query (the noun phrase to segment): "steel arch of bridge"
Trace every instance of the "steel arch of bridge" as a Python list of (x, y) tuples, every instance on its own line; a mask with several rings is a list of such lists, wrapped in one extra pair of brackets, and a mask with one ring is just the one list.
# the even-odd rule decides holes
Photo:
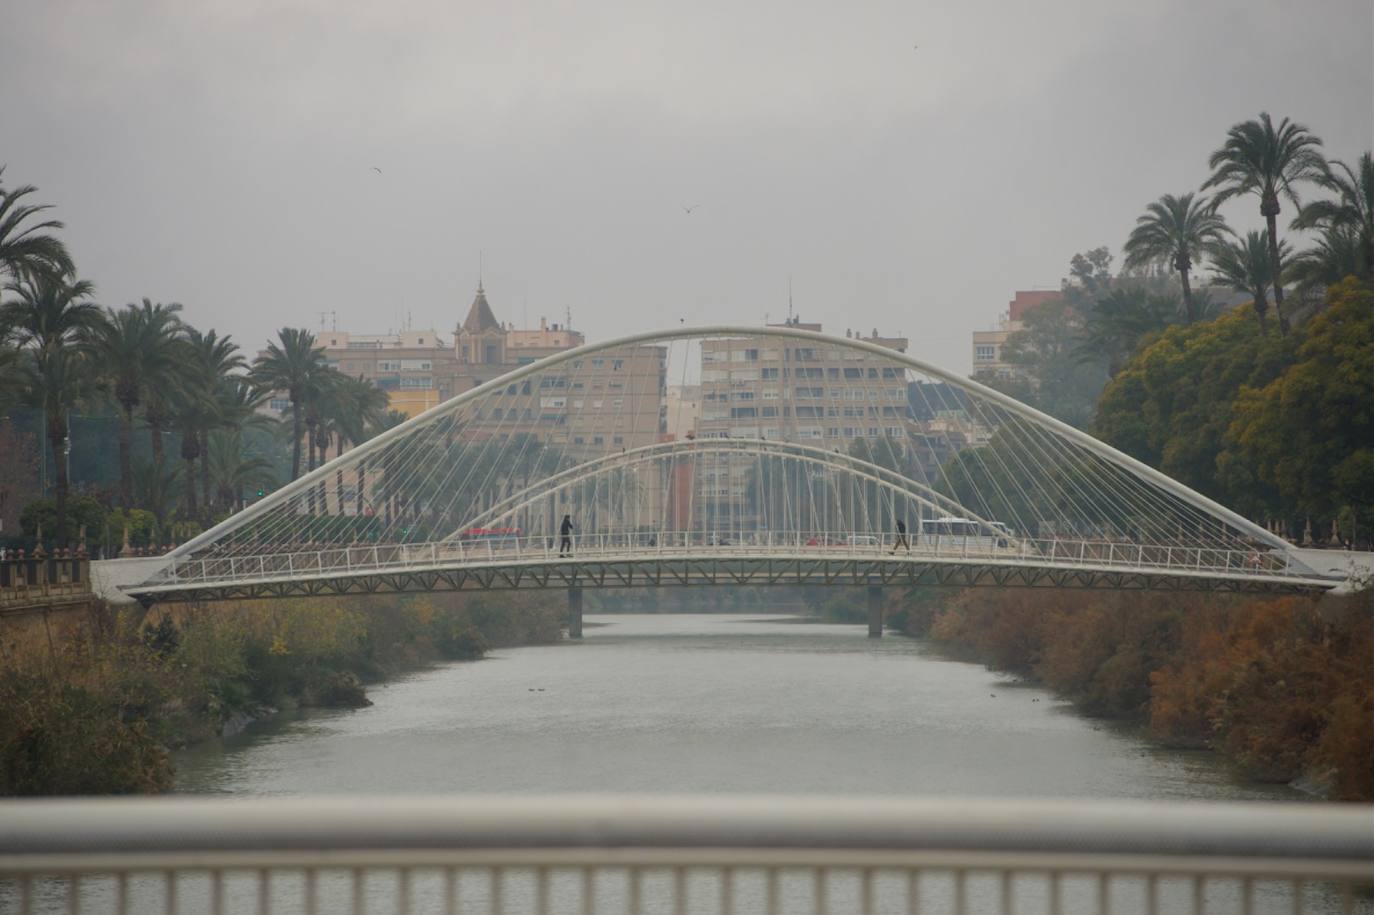
[[(1310, 590), (1333, 585), (1296, 561), (1288, 544), (1270, 531), (1090, 436), (997, 391), (916, 358), (861, 339), (826, 335), (791, 327), (751, 327), (723, 325), (640, 333), (568, 350), (494, 378), (411, 419), (315, 469), (174, 550), (159, 575), (127, 590), (145, 600), (248, 596), (275, 593), (354, 593), (361, 590), (580, 586), (582, 581), (606, 587), (649, 579), (654, 584), (729, 583), (782, 583), (778, 563), (792, 563), (792, 583), (903, 579), (911, 583), (1038, 585), (1101, 587), (1197, 587), (1254, 590)], [(1086, 455), (1155, 495), (1159, 504), (1179, 505), (1229, 531), (1227, 548), (1213, 550), (1154, 544), (1127, 545), (1079, 541), (1068, 554), (1061, 539), (1019, 538), (1020, 555), (929, 554), (920, 557), (808, 556), (801, 544), (771, 543), (754, 555), (698, 555), (684, 539), (680, 555), (663, 556), (668, 544), (645, 556), (627, 540), (618, 555), (584, 555), (571, 564), (563, 557), (526, 554), (513, 561), (464, 553), (442, 556), (438, 544), (336, 545), (224, 557), (218, 550), (238, 532), (267, 517), (290, 517), (308, 493), (324, 488), (337, 473), (359, 468), (475, 404), (532, 377), (601, 353), (672, 342), (765, 338), (848, 350), (947, 385), (1072, 455)], [(988, 524), (992, 519), (914, 479), (895, 482), (884, 467), (825, 451), (832, 465), (902, 492), (905, 497)], [(803, 444), (754, 440), (737, 447), (820, 460)], [(625, 459), (629, 452), (585, 462), (561, 475), (589, 474)], [(687, 450), (682, 442), (637, 449), (637, 456)], [(1251, 548), (1265, 551), (1264, 570), (1252, 569)], [(549, 490), (541, 484), (523, 490), (530, 500)], [(725, 439), (709, 447), (729, 451), (739, 440)], [(475, 514), (457, 529), (494, 514)]]
[[(780, 456), (860, 479), (932, 510), (969, 518), (990, 534), (996, 531), (991, 521), (930, 487), (877, 464), (843, 453), (793, 442), (758, 439), (710, 439), (660, 442), (590, 460), (565, 470), (548, 479), (511, 495), (482, 514), (465, 523), (464, 527), (488, 526), (544, 499), (552, 492), (574, 486), (599, 475), (665, 459), (701, 458), (719, 454), (745, 457)], [(445, 539), (457, 538), (461, 528)]]

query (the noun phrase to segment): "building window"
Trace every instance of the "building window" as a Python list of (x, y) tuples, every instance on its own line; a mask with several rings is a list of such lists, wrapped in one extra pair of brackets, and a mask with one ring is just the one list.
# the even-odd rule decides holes
[(624, 441), (623, 436), (619, 435), (614, 435), (612, 441), (612, 443), (616, 445), (621, 445)]
[(761, 369), (761, 377), (765, 380), (775, 380), (779, 378), (779, 369), (775, 367), (771, 368), (766, 367)]
[(269, 408), (274, 411), (279, 413), (283, 413), (289, 410), (291, 406), (289, 398), (272, 398), (269, 402)]
[(996, 357), (995, 345), (977, 345), (975, 348), (975, 359), (978, 361), (994, 361)]

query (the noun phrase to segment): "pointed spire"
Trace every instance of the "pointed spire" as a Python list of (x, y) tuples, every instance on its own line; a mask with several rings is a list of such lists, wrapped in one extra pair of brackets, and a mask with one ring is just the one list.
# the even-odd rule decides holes
[(481, 333), (491, 331), (501, 331), (501, 324), (496, 320), (487, 300), (484, 289), (479, 278), (479, 283), (476, 294), (467, 316), (462, 325), (462, 329), (468, 333)]

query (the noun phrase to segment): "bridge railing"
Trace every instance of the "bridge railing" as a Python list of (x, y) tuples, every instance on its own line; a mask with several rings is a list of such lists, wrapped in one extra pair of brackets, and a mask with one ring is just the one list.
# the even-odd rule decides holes
[(530, 535), (451, 539), (431, 542), (318, 546), (307, 545), (256, 554), (173, 558), (158, 579), (168, 583), (202, 583), (281, 579), (500, 563), (690, 557), (757, 557), (850, 558), (927, 561), (961, 561), (1105, 568), (1136, 571), (1307, 579), (1312, 571), (1294, 562), (1289, 553), (1264, 549), (1222, 549), (1205, 546), (1139, 544), (1114, 540), (996, 536), (927, 536), (825, 531), (615, 531), (576, 534), (568, 551), (558, 536)]
[(18, 913), (444, 913), (448, 915), (551, 913), (817, 913), (995, 913), (999, 915), (1158, 915), (1162, 913), (1367, 913), (1374, 909), (1374, 812), (1369, 807), (1263, 803), (1196, 803), (781, 797), (625, 797), (584, 795), (555, 797), (68, 800), (0, 802), (0, 911)]

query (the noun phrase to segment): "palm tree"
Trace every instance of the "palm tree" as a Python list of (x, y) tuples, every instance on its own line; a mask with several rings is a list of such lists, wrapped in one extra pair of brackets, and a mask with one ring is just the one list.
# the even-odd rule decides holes
[[(1251, 230), (1243, 240), (1218, 243), (1209, 249), (1215, 283), (1250, 296), (1261, 326), (1265, 324), (1268, 307), (1268, 290), (1275, 286), (1270, 257), (1268, 240), (1265, 233)], [(1287, 269), (1290, 251), (1287, 242), (1281, 242), (1279, 248), (1281, 268)]]
[(1366, 250), (1362, 239), (1355, 230), (1342, 226), (1330, 226), (1325, 228), (1312, 247), (1294, 257), (1285, 274), (1294, 281), (1298, 291), (1305, 292), (1318, 288), (1330, 286), (1350, 276), (1365, 276)]
[(224, 429), (212, 432), (209, 437), (207, 455), (211, 478), (214, 484), (217, 500), (232, 511), (242, 500), (244, 487), (275, 487), (276, 481), (270, 461), (261, 456), (249, 453), (245, 449), (241, 431), (237, 429)]
[[(340, 408), (338, 403), (343, 376), (335, 370), (326, 366), (324, 370), (316, 373), (306, 388), (304, 422), (306, 429), (307, 471), (311, 472), (324, 463), (334, 430), (334, 418)], [(314, 514), (317, 503), (319, 513), (327, 513), (327, 491), (325, 482), (321, 481), (317, 489), (313, 486), (308, 495), (309, 510)]]
[[(186, 512), (188, 520), (199, 518), (208, 522), (210, 515), (210, 476), (208, 466), (208, 437), (211, 429), (227, 425), (224, 407), (231, 392), (225, 388), (232, 381), (234, 371), (246, 368), (246, 363), (230, 337), (219, 337), (215, 331), (202, 332), (189, 327), (184, 334), (184, 350), (187, 356), (184, 383), (173, 401), (176, 420), (181, 432), (181, 456), (186, 462)], [(201, 459), (201, 497), (199, 510), (196, 490), (195, 461)]]
[(4, 328), (0, 326), (0, 415), (6, 413), (21, 397), (25, 377), (23, 355), (19, 349), (8, 344), (4, 339)]
[(145, 296), (140, 304), (128, 304), (125, 309), (137, 312), (139, 322), (151, 347), (140, 394), (144, 421), (148, 428), (154, 463), (160, 467), (164, 464), (163, 434), (171, 422), (171, 408), (168, 400), (182, 382), (187, 363), (180, 334), (184, 327), (178, 315), (183, 307), (177, 303), (154, 303)]
[[(208, 438), (212, 427), (235, 428), (247, 417), (260, 400), (258, 395), (243, 391), (236, 373), (247, 370), (247, 363), (230, 336), (219, 337), (214, 330), (204, 333), (193, 329), (188, 332), (187, 338), (196, 357), (195, 364), (201, 375), (203, 383), (210, 392), (211, 406), (208, 421), (198, 429), (198, 441), (201, 463), (202, 506), (207, 526), (212, 516), (212, 503), (208, 457), (209, 451)], [(247, 415), (241, 412), (244, 407), (249, 407)]]
[(1096, 300), (1084, 323), (1083, 335), (1075, 347), (1075, 358), (1085, 362), (1097, 362), (1105, 359), (1109, 376), (1115, 377), (1146, 336), (1158, 333), (1179, 321), (1180, 300), (1171, 293), (1152, 292), (1143, 285), (1120, 286)]
[[(7, 191), (0, 183), (0, 280), (17, 281), (25, 275), (33, 273), (68, 274), (75, 269), (63, 243), (47, 232), (63, 228), (63, 223), (56, 220), (31, 221), (51, 206), (24, 204), (21, 199), (38, 190), (33, 185), (23, 185)], [(0, 165), (0, 180), (5, 168)]]
[[(261, 428), (273, 425), (273, 420), (257, 411), (268, 396), (248, 380), (246, 376), (230, 375), (221, 378), (216, 392), (217, 412), (221, 430), (227, 430), (239, 435), (245, 429), (256, 427)], [(208, 481), (213, 475), (213, 470), (209, 465), (213, 453), (207, 440), (202, 457), (203, 481)], [(211, 491), (207, 488), (205, 494), (206, 515), (208, 520), (212, 513), (216, 501), (223, 502), (218, 489)]]
[[(387, 409), (384, 404), (376, 414), (368, 419), (363, 428), (363, 437), (357, 442), (360, 444), (406, 421), (407, 418), (403, 412)], [(366, 458), (359, 459), (358, 474), (358, 486), (356, 494), (356, 514), (364, 515), (368, 467)], [(382, 463), (384, 474), (387, 464), (387, 454), (384, 450)]]
[(1164, 263), (1179, 274), (1187, 323), (1193, 323), (1199, 318), (1190, 283), (1190, 272), (1194, 263), (1210, 245), (1220, 242), (1229, 232), (1225, 222), (1206, 198), (1187, 193), (1178, 197), (1168, 194), (1149, 204), (1145, 213), (1139, 218), (1125, 245), (1125, 268), (1133, 269)]
[(142, 307), (131, 304), (120, 310), (107, 309), (106, 319), (95, 328), (92, 345), (96, 363), (121, 410), (119, 436), (120, 495), (122, 507), (133, 508), (133, 487), (131, 461), (132, 433), (135, 413), (151, 387), (162, 388), (178, 367), (178, 331), (180, 324), (174, 314), (181, 306), (154, 306), (145, 298)]
[(168, 517), (176, 509), (176, 493), (180, 480), (181, 469), (175, 466), (164, 467), (156, 463), (139, 461), (133, 464), (134, 499), (137, 504), (144, 509), (153, 513), (159, 528), (163, 528)]
[(99, 307), (85, 300), (94, 290), (92, 283), (43, 272), (28, 272), (5, 289), (14, 296), (0, 305), (0, 326), (7, 327), (18, 346), (28, 350), (26, 395), (29, 401), (43, 410), (46, 437), (53, 454), (56, 482), (57, 546), (67, 546), (66, 511), (69, 484), (65, 457), (68, 417), (71, 407), (90, 393), (95, 383), (87, 348), (91, 331), (104, 318)]
[[(361, 375), (355, 378), (343, 376), (335, 394), (336, 410), (333, 419), (333, 431), (337, 457), (343, 456), (346, 443), (355, 446), (365, 441), (369, 434), (368, 430), (379, 421), (389, 402), (387, 394)], [(342, 515), (345, 495), (343, 470), (336, 473), (336, 498)], [(362, 482), (365, 468), (359, 468), (356, 504), (361, 515)]]
[(1334, 200), (1316, 200), (1304, 206), (1292, 223), (1294, 229), (1318, 229), (1328, 238), (1327, 246), (1342, 247), (1341, 242), (1330, 236), (1349, 236), (1354, 240), (1361, 255), (1361, 269), (1355, 274), (1367, 278), (1374, 277), (1374, 154), (1364, 152), (1353, 169), (1339, 159), (1327, 164), (1317, 183), (1337, 195)]
[(329, 369), (322, 348), (316, 347), (314, 335), (303, 329), (285, 328), (279, 331), (279, 343), (269, 343), (267, 351), (255, 360), (252, 372), (253, 381), (264, 391), (283, 391), (287, 393), (292, 408), (292, 481), (300, 476), (300, 445), (303, 432), (303, 407), (319, 376)]
[(1237, 123), (1229, 129), (1225, 144), (1212, 153), (1208, 161), (1213, 173), (1203, 185), (1204, 190), (1213, 187), (1219, 188), (1214, 201), (1219, 204), (1233, 197), (1255, 193), (1260, 199), (1260, 212), (1266, 221), (1271, 273), (1279, 282), (1274, 283), (1275, 308), (1281, 331), (1287, 332), (1287, 321), (1283, 312), (1282, 270), (1277, 225), (1281, 195), (1288, 198), (1297, 208), (1301, 206), (1294, 187), (1300, 181), (1320, 180), (1325, 172), (1325, 163), (1317, 148), (1323, 143), (1305, 127), (1283, 118), (1276, 129), (1267, 112), (1260, 112), (1259, 119)]

